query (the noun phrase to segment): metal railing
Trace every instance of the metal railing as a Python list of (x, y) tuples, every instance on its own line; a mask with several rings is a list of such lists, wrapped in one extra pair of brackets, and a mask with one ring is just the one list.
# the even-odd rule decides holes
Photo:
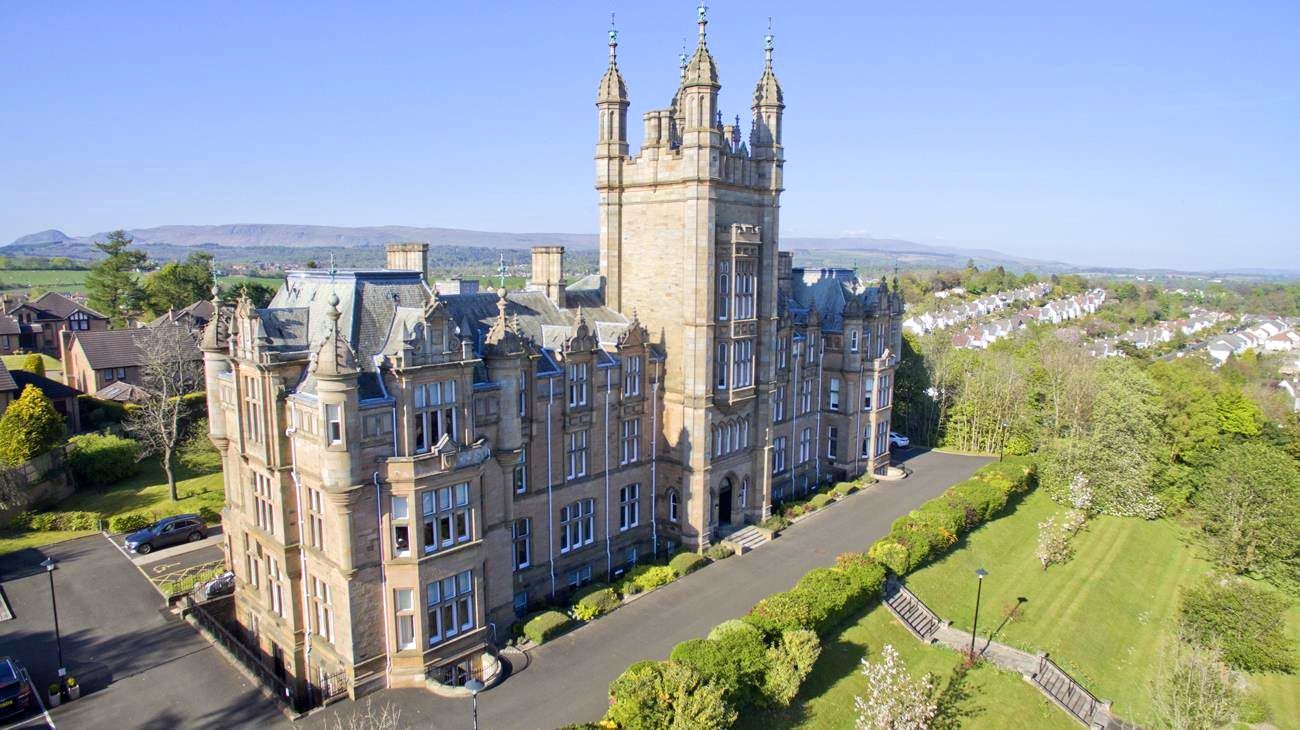
[[(275, 696), (295, 712), (301, 712), (307, 709), (306, 704), (288, 683), (279, 677), (263, 660), (261, 653), (250, 648), (228, 629), (202, 605), (187, 594), (184, 598), (184, 615), (192, 616), (207, 636), (223, 647), (264, 686)], [(232, 600), (228, 598), (216, 600)]]
[(225, 569), (224, 558), (176, 570), (152, 578), (160, 591), (168, 598), (173, 598), (192, 591), (196, 586), (221, 574)]
[(1097, 709), (1102, 703), (1077, 681), (1052, 661), (1045, 654), (1039, 657), (1038, 668), (1033, 677), (1033, 681), (1046, 694), (1084, 725), (1091, 726)]

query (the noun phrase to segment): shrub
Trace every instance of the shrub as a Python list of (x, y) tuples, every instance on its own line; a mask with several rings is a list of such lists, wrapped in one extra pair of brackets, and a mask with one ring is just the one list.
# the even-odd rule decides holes
[(97, 512), (83, 511), (56, 512), (56, 529), (60, 530), (73, 531), (98, 530), (101, 517)]
[(818, 509), (826, 507), (833, 499), (831, 495), (827, 494), (818, 494), (809, 499), (809, 506)]
[(111, 424), (121, 423), (125, 419), (126, 410), (123, 405), (115, 402), (99, 399), (85, 394), (77, 396), (77, 403), (80, 414), (81, 424), (86, 428), (99, 429)]
[(198, 513), (203, 522), (208, 525), (220, 524), (223, 518), (219, 509), (206, 505), (199, 508)]
[(767, 669), (767, 648), (759, 631), (752, 629), (748, 631), (735, 630), (724, 632), (717, 640), (693, 639), (678, 644), (671, 653), (671, 659), (695, 669), (705, 681), (714, 684), (723, 690), (724, 697), (730, 704), (739, 707), (754, 703), (761, 699), (761, 689)]
[(68, 466), (77, 482), (78, 486), (100, 488), (113, 484), (137, 473), (139, 469), (140, 446), (136, 441), (115, 435), (90, 433), (74, 436), (69, 439)]
[(880, 596), (885, 579), (885, 568), (861, 553), (844, 553), (837, 557), (836, 564), (836, 569), (843, 572), (853, 584), (856, 590), (867, 593), (865, 601)]
[(729, 545), (718, 543), (706, 549), (704, 553), (705, 557), (712, 561), (721, 561), (734, 555), (734, 549)]
[(126, 513), (111, 517), (109, 521), (109, 532), (116, 534), (123, 534), (133, 532), (149, 526), (155, 521), (151, 516), (143, 513)]
[(883, 565), (897, 575), (905, 575), (908, 570), (908, 551), (906, 547), (892, 540), (887, 538), (876, 541), (868, 550), (868, 557), (877, 563)]
[(789, 520), (779, 515), (773, 514), (761, 522), (759, 526), (767, 530), (777, 533), (787, 528), (790, 524)]
[(763, 696), (767, 704), (780, 707), (788, 706), (797, 694), (802, 683), (810, 673), (821, 651), (820, 641), (815, 633), (807, 630), (797, 630), (784, 633), (779, 641), (767, 649), (768, 670), (764, 678)]
[(561, 634), (571, 626), (571, 619), (566, 615), (558, 611), (547, 610), (526, 618), (523, 629), (523, 635), (529, 640), (539, 645)]
[(665, 730), (669, 728), (702, 728), (727, 727), (736, 721), (737, 713), (725, 700), (721, 688), (705, 682), (698, 671), (674, 661), (661, 662), (644, 661), (635, 663), (609, 685), (610, 705), (604, 720), (624, 730)]
[(1005, 455), (1022, 456), (1029, 454), (1033, 449), (1033, 444), (1028, 437), (1020, 434), (1017, 434), (1010, 437), (1006, 442), (1004, 446), (1004, 451)]
[(63, 440), (66, 432), (63, 420), (44, 393), (32, 385), (27, 385), (20, 396), (8, 405), (0, 419), (0, 461), (13, 465), (21, 464), (50, 451)]
[(629, 573), (629, 578), (638, 585), (641, 590), (647, 591), (667, 584), (676, 579), (677, 575), (673, 568), (666, 566), (638, 566)]
[(691, 552), (684, 552), (673, 557), (669, 563), (669, 566), (677, 576), (685, 576), (706, 565), (708, 561), (705, 557), (699, 554)]
[(706, 637), (710, 640), (719, 640), (723, 637), (731, 633), (738, 632), (748, 632), (761, 637), (761, 632), (755, 627), (739, 619), (729, 619), (714, 627)]
[(579, 620), (588, 621), (612, 611), (620, 605), (619, 595), (612, 588), (593, 586), (580, 591), (575, 595), (574, 608), (574, 616)]
[(793, 592), (810, 607), (812, 624), (811, 628), (820, 634), (839, 624), (849, 614), (865, 605), (865, 591), (859, 592), (845, 572), (830, 568), (815, 568), (804, 575), (797, 584)]
[(1296, 659), (1286, 633), (1285, 613), (1289, 602), (1275, 591), (1255, 587), (1244, 581), (1208, 582), (1184, 593), (1180, 611), (1181, 629), (1191, 641), (1206, 647), (1217, 645), (1222, 651), (1224, 661), (1233, 667), (1252, 672), (1282, 671), (1287, 673), (1296, 669)]
[(643, 591), (642, 586), (633, 577), (629, 576), (623, 579), (618, 585), (618, 591), (621, 595), (626, 596), (637, 595)]
[(789, 591), (775, 594), (760, 600), (743, 619), (770, 637), (777, 636), (789, 630), (800, 629), (812, 629), (814, 625), (812, 608), (802, 596), (793, 591)]
[(45, 376), (45, 365), (43, 357), (39, 354), (35, 353), (30, 353), (24, 358), (20, 369), (41, 376)]

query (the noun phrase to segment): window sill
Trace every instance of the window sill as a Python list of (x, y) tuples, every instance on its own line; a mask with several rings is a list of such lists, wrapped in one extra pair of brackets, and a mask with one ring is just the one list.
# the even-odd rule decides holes
[(481, 545), (483, 542), (482, 538), (477, 538), (452, 546), (438, 549), (439, 550), (421, 555), (416, 562), (422, 562), (454, 554)]

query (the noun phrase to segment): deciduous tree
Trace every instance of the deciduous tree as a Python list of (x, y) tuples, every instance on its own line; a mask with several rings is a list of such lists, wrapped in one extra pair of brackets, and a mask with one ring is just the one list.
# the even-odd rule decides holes
[(1227, 569), (1235, 573), (1267, 573), (1295, 563), (1300, 544), (1300, 472), (1295, 461), (1283, 450), (1261, 443), (1242, 443), (1225, 449), (1218, 463), (1208, 472), (1204, 483), (1194, 502), (1202, 514), (1204, 527), (1214, 558)]
[(128, 414), (126, 428), (142, 445), (144, 454), (157, 456), (165, 474), (171, 499), (178, 500), (173, 463), (176, 450), (185, 435), (185, 404), (180, 396), (193, 390), (201, 379), (199, 365), (195, 358), (196, 337), (187, 327), (176, 325), (163, 325), (140, 330), (135, 343), (140, 353), (141, 388), (147, 393)]
[(931, 697), (934, 679), (928, 674), (917, 680), (910, 675), (893, 646), (886, 643), (882, 648), (880, 657), (876, 662), (862, 659), (862, 673), (868, 682), (865, 696), (854, 697), (857, 716), (856, 726), (860, 730), (908, 730), (926, 728), (938, 709)]

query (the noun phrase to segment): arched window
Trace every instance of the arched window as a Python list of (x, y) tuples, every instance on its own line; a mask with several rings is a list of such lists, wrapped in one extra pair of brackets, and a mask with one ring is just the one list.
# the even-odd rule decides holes
[(679, 492), (675, 489), (668, 490), (668, 517), (669, 521), (675, 523), (679, 522)]
[(738, 503), (742, 509), (747, 507), (747, 499), (750, 483), (750, 478), (747, 476), (743, 478), (739, 494)]

